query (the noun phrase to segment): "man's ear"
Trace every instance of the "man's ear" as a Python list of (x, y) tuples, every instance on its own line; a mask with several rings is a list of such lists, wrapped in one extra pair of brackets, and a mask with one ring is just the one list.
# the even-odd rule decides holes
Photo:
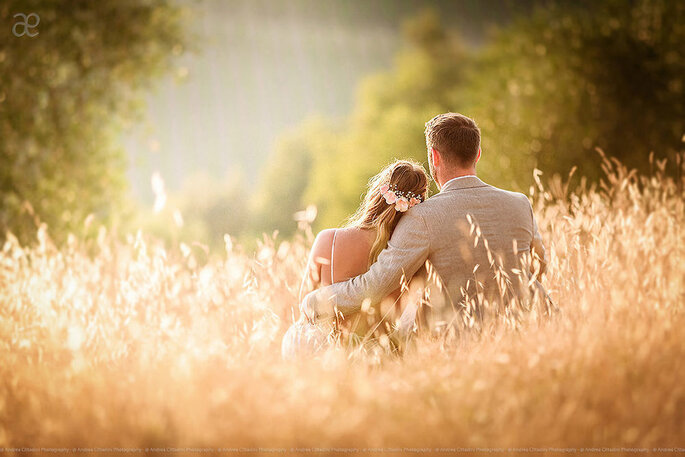
[(434, 167), (438, 166), (441, 162), (441, 158), (439, 152), (435, 148), (431, 148), (431, 152), (433, 165)]
[(476, 160), (475, 159), (475, 163), (478, 163), (479, 159), (480, 161), (481, 155), (481, 149), (479, 146), (479, 148)]

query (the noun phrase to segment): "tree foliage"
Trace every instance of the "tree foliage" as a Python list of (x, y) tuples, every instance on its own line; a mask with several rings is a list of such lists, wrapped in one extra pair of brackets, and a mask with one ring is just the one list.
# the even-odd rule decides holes
[(600, 176), (599, 157), (593, 150), (598, 146), (629, 166), (645, 170), (649, 165), (647, 158), (650, 152), (673, 158), (680, 146), (685, 127), (685, 105), (683, 95), (683, 76), (685, 72), (685, 6), (682, 2), (609, 0), (604, 2), (582, 2), (572, 7), (553, 6), (540, 10), (499, 33), (475, 63), (468, 87), (469, 100), (464, 107), (479, 121), (483, 131), (484, 157), (489, 170), (498, 182), (529, 185), (530, 170), (535, 166), (549, 173), (566, 173), (574, 166), (578, 166), (582, 175), (596, 179)]
[[(0, 134), (0, 238), (9, 230), (23, 238), (29, 237), (37, 220), (47, 223), (53, 236), (58, 240), (68, 232), (80, 232), (87, 215), (92, 214), (103, 222), (110, 220), (118, 207), (124, 186), (125, 157), (117, 142), (122, 129), (140, 113), (140, 91), (169, 68), (171, 55), (182, 53), (184, 41), (179, 9), (166, 0), (73, 1), (33, 0), (11, 0), (0, 7)], [(13, 36), (12, 26), (16, 13), (37, 14), (40, 18), (36, 36)]]

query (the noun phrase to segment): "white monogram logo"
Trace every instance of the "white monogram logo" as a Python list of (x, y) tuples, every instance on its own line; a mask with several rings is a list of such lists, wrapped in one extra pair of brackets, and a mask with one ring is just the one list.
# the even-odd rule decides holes
[[(14, 15), (14, 18), (21, 17), (24, 21), (18, 21), (14, 24), (12, 28), (12, 32), (16, 37), (20, 37), (26, 35), (33, 37), (39, 34), (38, 30), (34, 32), (33, 31), (38, 25), (40, 21), (39, 15), (35, 13), (31, 13), (27, 15), (22, 13), (18, 13)], [(19, 26), (23, 27), (21, 33), (18, 32), (18, 28)], [(32, 20), (35, 19), (35, 22)]]

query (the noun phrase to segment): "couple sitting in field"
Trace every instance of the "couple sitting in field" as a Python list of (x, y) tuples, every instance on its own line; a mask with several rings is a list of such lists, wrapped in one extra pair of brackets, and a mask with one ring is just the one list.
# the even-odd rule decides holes
[[(480, 157), (480, 130), (472, 119), (457, 113), (445, 113), (435, 117), (426, 124), (425, 132), (430, 173), (441, 192), (427, 199), (429, 177), (420, 164), (400, 159), (386, 167), (372, 179), (362, 205), (347, 227), (325, 230), (318, 234), (312, 248), (303, 284), (305, 290), (311, 290), (300, 303), (301, 318), (286, 333), (282, 344), (283, 356), (288, 357), (323, 344), (323, 322), (337, 314), (348, 322), (357, 321), (362, 307), (366, 302), (381, 318), (389, 313), (380, 310), (382, 301), (399, 304), (401, 281), (411, 279), (427, 264), (438, 275), (451, 304), (463, 304), (471, 300), (501, 301), (529, 297), (532, 289), (546, 295), (536, 278), (546, 267), (546, 255), (530, 202), (525, 195), (496, 188), (481, 181), (476, 175), (476, 165)], [(402, 332), (410, 334), (416, 315), (416, 305), (396, 310)], [(538, 258), (537, 269), (533, 268), (532, 258)]]

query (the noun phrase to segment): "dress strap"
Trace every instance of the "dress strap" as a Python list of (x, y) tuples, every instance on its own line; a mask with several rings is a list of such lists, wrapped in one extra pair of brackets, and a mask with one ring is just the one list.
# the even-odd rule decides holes
[(331, 284), (335, 283), (334, 276), (334, 270), (333, 268), (334, 262), (335, 242), (337, 234), (337, 229), (334, 229), (334, 233), (331, 248), (330, 268), (331, 274)]

